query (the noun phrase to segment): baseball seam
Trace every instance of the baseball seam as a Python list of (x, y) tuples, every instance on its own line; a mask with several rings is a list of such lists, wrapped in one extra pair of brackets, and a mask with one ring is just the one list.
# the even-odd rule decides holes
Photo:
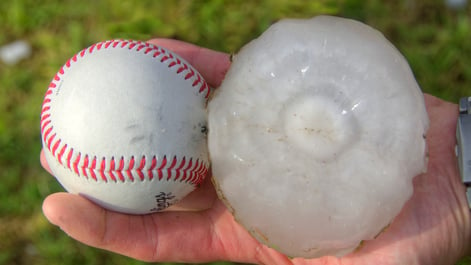
[(208, 165), (203, 161), (190, 159), (164, 156), (160, 159), (155, 156), (138, 158), (133, 156), (129, 158), (122, 157), (118, 158), (112, 157), (111, 158), (91, 156), (87, 154), (83, 154), (62, 141), (55, 131), (52, 123), (50, 111), (51, 97), (65, 72), (63, 67), (68, 68), (86, 55), (102, 49), (119, 48), (125, 48), (146, 54), (165, 64), (170, 68), (176, 68), (176, 74), (191, 82), (191, 86), (197, 88), (199, 93), (205, 93), (205, 99), (209, 98), (210, 88), (204, 80), (193, 68), (176, 57), (170, 52), (162, 48), (145, 42), (126, 40), (111, 40), (92, 45), (76, 54), (62, 66), (50, 83), (43, 102), (41, 114), (41, 134), (44, 145), (59, 163), (79, 176), (96, 181), (112, 182), (141, 181), (157, 179), (161, 180), (186, 182), (195, 185), (201, 184), (208, 172)]

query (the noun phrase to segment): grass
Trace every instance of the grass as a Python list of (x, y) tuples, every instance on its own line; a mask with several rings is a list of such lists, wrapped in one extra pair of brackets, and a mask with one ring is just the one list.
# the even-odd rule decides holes
[[(44, 93), (51, 78), (63, 63), (73, 54), (92, 43), (113, 38), (124, 38), (147, 39), (158, 36), (179, 39), (226, 52), (235, 52), (246, 43), (261, 33), (273, 22), (284, 17), (309, 17), (319, 14), (333, 14), (357, 19), (366, 22), (384, 33), (408, 59), (420, 85), (424, 91), (454, 102), (460, 97), (471, 94), (471, 28), (470, 9), (458, 11), (449, 10), (439, 0), (393, 1), (353, 0), (331, 1), (296, 1), (292, 0), (256, 1), (129, 1), (27, 0), (0, 1), (0, 46), (16, 40), (25, 40), (33, 46), (32, 56), (13, 66), (0, 63), (0, 177), (2, 181), (0, 188), (0, 264), (144, 264), (134, 260), (104, 251), (91, 248), (75, 241), (47, 222), (41, 212), (41, 202), (50, 193), (62, 190), (58, 183), (40, 167), (38, 155), (40, 150), (39, 113)], [(471, 264), (470, 258), (464, 258), (459, 264), (464, 265)], [(232, 264), (221, 262), (215, 264)]]

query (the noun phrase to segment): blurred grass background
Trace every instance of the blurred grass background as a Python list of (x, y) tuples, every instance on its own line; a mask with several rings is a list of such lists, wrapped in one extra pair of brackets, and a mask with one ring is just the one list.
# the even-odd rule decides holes
[[(75, 241), (47, 222), (41, 212), (41, 202), (48, 194), (62, 190), (55, 179), (42, 170), (39, 164), (40, 139), (39, 130), (39, 115), (43, 96), (50, 80), (62, 64), (75, 53), (92, 43), (113, 38), (132, 38), (145, 40), (154, 37), (165, 37), (179, 39), (214, 49), (232, 53), (265, 30), (273, 22), (286, 17), (309, 17), (319, 14), (332, 14), (360, 20), (382, 31), (399, 49), (409, 61), (419, 83), (424, 91), (454, 102), (462, 96), (471, 95), (471, 9), (469, 4), (458, 8), (451, 8), (442, 0), (403, 0), (399, 1), (347, 0), (333, 1), (329, 0), (309, 1), (286, 0), (256, 1), (221, 0), (201, 1), (149, 1), (105, 0), (101, 1), (55, 0), (10, 0), (0, 2), (0, 46), (19, 40), (24, 40), (32, 46), (31, 56), (12, 66), (0, 61), (0, 264), (144, 264), (134, 260), (104, 251), (91, 248)], [(471, 259), (465, 257), (459, 264), (471, 264)], [(233, 264), (224, 262), (214, 264)]]

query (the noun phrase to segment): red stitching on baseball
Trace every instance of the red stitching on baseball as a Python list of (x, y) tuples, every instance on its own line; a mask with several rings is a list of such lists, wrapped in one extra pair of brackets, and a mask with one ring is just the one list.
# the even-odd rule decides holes
[[(134, 181), (134, 178), (132, 174), (132, 171), (134, 167), (135, 159), (134, 161), (134, 156), (132, 156), (130, 160), (130, 162), (127, 170), (126, 171), (126, 172), (128, 176), (131, 181)], [(143, 180), (142, 178), (141, 181)]]
[(177, 71), (176, 73), (179, 74), (183, 71), (187, 70), (188, 68), (189, 67), (185, 64), (183, 64)]
[(181, 62), (177, 57), (174, 62), (173, 60), (172, 62), (168, 64), (169, 69), (170, 68), (178, 64), (178, 65), (182, 63)]
[(114, 182), (117, 182), (117, 178), (115, 177), (114, 172), (116, 172), (115, 167), (115, 160), (113, 156), (110, 161), (110, 168), (108, 172), (111, 178)]
[(143, 170), (146, 164), (146, 161), (144, 155), (141, 159), (140, 164), (136, 171), (137, 171), (138, 174), (141, 180), (144, 180), (145, 178), (145, 176), (142, 170)]
[[(51, 150), (51, 146), (54, 139), (56, 135), (57, 134), (53, 134), (52, 136), (47, 139), (48, 140), (47, 143), (47, 147), (50, 151)], [(50, 130), (47, 131), (47, 134), (51, 132), (52, 131), (52, 127), (51, 126)]]
[(122, 172), (123, 172), (124, 164), (124, 159), (122, 156), (119, 162), (118, 171), (117, 169), (119, 179), (123, 182), (125, 182), (125, 178)]
[(71, 166), (71, 161), (73, 154), (73, 148), (71, 148), (71, 150), (70, 148), (66, 159), (67, 163), (67, 166), (70, 170)]
[(153, 170), (156, 168), (157, 164), (157, 158), (154, 156), (153, 156), (151, 164), (151, 166), (148, 170), (148, 174), (151, 181), (154, 177)]
[(171, 163), (170, 167), (167, 168), (167, 180), (171, 180), (172, 174), (171, 174), (172, 172), (171, 171), (175, 166), (177, 162), (177, 160), (175, 156), (174, 156)]
[(108, 173), (110, 177), (113, 182), (117, 182), (117, 180), (114, 174), (113, 175), (114, 170), (113, 168), (113, 170), (109, 170)]
[(201, 82), (201, 78), (198, 74), (195, 80), (192, 85), (192, 86), (196, 86), (197, 84)]
[(80, 161), (81, 155), (80, 151), (73, 162), (73, 168), (74, 172), (78, 175), (80, 175), (78, 168), (78, 165)]
[(185, 161), (186, 159), (184, 156), (179, 166), (178, 167), (177, 169), (176, 167), (176, 176), (173, 178), (175, 182), (177, 180), (180, 178), (180, 174), (182, 169), (185, 165)]
[(52, 148), (52, 153), (54, 157), (55, 155), (55, 154), (61, 142), (60, 138), (58, 141), (56, 141)]
[(103, 181), (108, 182), (108, 180), (105, 174), (106, 162), (105, 158), (103, 157), (100, 164), (99, 172)]
[(83, 165), (81, 168), (82, 169), (82, 173), (88, 180), (88, 175), (86, 169), (88, 168), (89, 160), (88, 155), (85, 155)]
[(195, 72), (191, 69), (190, 68), (190, 72), (185, 75), (184, 79), (187, 80), (191, 78), (195, 75)]
[(195, 172), (196, 173), (193, 177), (195, 178), (191, 181), (193, 181), (197, 182), (198, 181), (199, 173), (200, 175), (203, 167), (203, 163), (202, 165), (201, 162), (198, 168)]
[[(190, 158), (190, 162), (189, 160), (188, 165), (183, 171), (183, 176), (180, 180), (180, 182), (182, 182), (186, 180), (188, 176), (188, 173), (190, 169), (193, 164), (193, 158)], [(190, 174), (191, 176), (191, 172), (190, 170)]]
[(63, 145), (61, 149), (57, 155), (57, 162), (58, 160), (61, 165), (62, 165), (62, 156), (64, 155), (65, 151), (66, 147), (67, 149), (67, 144)]
[(166, 55), (162, 57), (160, 61), (160, 62), (164, 63), (164, 62), (169, 59), (171, 58), (167, 55)]
[(110, 162), (109, 174), (112, 180), (114, 180), (116, 183), (116, 179), (113, 173), (115, 170), (115, 166), (114, 157), (111, 157)]
[(198, 164), (200, 164), (198, 160), (197, 160), (193, 169), (191, 170), (192, 174), (190, 177), (189, 181), (192, 182), (194, 182), (195, 176), (197, 176), (198, 173), (197, 168), (199, 168), (200, 165)]
[(97, 178), (95, 173), (96, 165), (96, 158), (95, 156), (92, 160), (92, 161), (90, 169), (90, 173), (93, 180), (97, 181)]
[(161, 55), (161, 51), (156, 51), (153, 55), (154, 59), (155, 58)]
[(208, 98), (209, 96), (210, 89), (209, 88), (206, 82), (203, 82), (200, 88), (199, 92), (201, 93), (205, 91), (206, 91), (206, 93), (205, 97)]
[(50, 116), (50, 114), (47, 114), (43, 116), (46, 118), (42, 119), (41, 120), (41, 124), (42, 122), (41, 129), (41, 133), (44, 134), (44, 131), (48, 124), (49, 125), (51, 123)]
[(78, 61), (77, 60), (77, 55), (75, 55), (70, 59), (74, 62)]
[(89, 49), (89, 53), (92, 53), (94, 48), (95, 48), (96, 44), (94, 44), (90, 46)]
[[(211, 89), (200, 75), (189, 65), (163, 48), (141, 41), (109, 40), (92, 45), (77, 53), (62, 66), (53, 78), (49, 85), (44, 98), (41, 111), (40, 126), (42, 137), (46, 147), (60, 164), (72, 171), (76, 174), (90, 180), (98, 181), (98, 174), (103, 182), (113, 181), (115, 182), (134, 181), (138, 178), (140, 181), (151, 180), (155, 178), (177, 181), (189, 183), (193, 185), (199, 185), (208, 172), (208, 165), (202, 161), (192, 158), (188, 160), (184, 157), (180, 159), (174, 155), (169, 164), (166, 155), (159, 159), (155, 155), (151, 158), (141, 157), (137, 162), (134, 156), (127, 160), (123, 156), (117, 162), (114, 158), (108, 159), (104, 157), (98, 158), (94, 155), (92, 160), (88, 154), (83, 154), (67, 144), (55, 133), (51, 115), (51, 106), (53, 93), (59, 86), (65, 71), (87, 54), (110, 48), (127, 48), (150, 56), (167, 65), (169, 69), (176, 68), (175, 74), (182, 75), (184, 80), (189, 80), (191, 86), (196, 88), (198, 92), (208, 99)], [(101, 160), (98, 165), (97, 159)]]
[[(134, 42), (132, 43), (128, 46), (129, 51), (130, 50), (136, 46), (137, 45), (139, 44)], [(142, 47), (141, 44), (137, 49), (138, 52)]]
[(159, 167), (157, 171), (159, 175), (159, 180), (162, 180), (163, 178), (163, 169), (166, 165), (167, 163), (167, 159), (165, 155), (163, 158), (163, 160), (161, 166)]
[(62, 161), (62, 157), (64, 154), (67, 147), (67, 144), (65, 144), (61, 149), (59, 152), (58, 156), (57, 157), (60, 164), (63, 165)]

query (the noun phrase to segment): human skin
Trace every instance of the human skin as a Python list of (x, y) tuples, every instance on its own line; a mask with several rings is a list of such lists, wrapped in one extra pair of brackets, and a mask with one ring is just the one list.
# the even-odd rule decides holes
[[(388, 228), (374, 240), (365, 241), (358, 250), (341, 258), (331, 257), (324, 257), (316, 259), (290, 258), (259, 243), (241, 226), (236, 222), (231, 214), (217, 196), (209, 177), (200, 187), (179, 203), (167, 211), (148, 215), (128, 215), (107, 210), (78, 195), (63, 193), (50, 194), (43, 202), (43, 213), (51, 223), (60, 227), (68, 235), (85, 244), (145, 261), (166, 261), (200, 263), (218, 260), (225, 260), (249, 263), (266, 264), (420, 264), (453, 264), (461, 257), (470, 254), (471, 228), (470, 212), (465, 194), (465, 188), (461, 182), (454, 150), (456, 124), (458, 109), (456, 105), (426, 94), (425, 101), (430, 120), (430, 128), (427, 135), (429, 161), (427, 172), (413, 178), (414, 194)], [(172, 50), (184, 58), (198, 70), (212, 87), (218, 87), (230, 65), (229, 55), (179, 41), (166, 39), (154, 39), (149, 42)], [(41, 162), (44, 168), (50, 172), (49, 168), (41, 151)]]

